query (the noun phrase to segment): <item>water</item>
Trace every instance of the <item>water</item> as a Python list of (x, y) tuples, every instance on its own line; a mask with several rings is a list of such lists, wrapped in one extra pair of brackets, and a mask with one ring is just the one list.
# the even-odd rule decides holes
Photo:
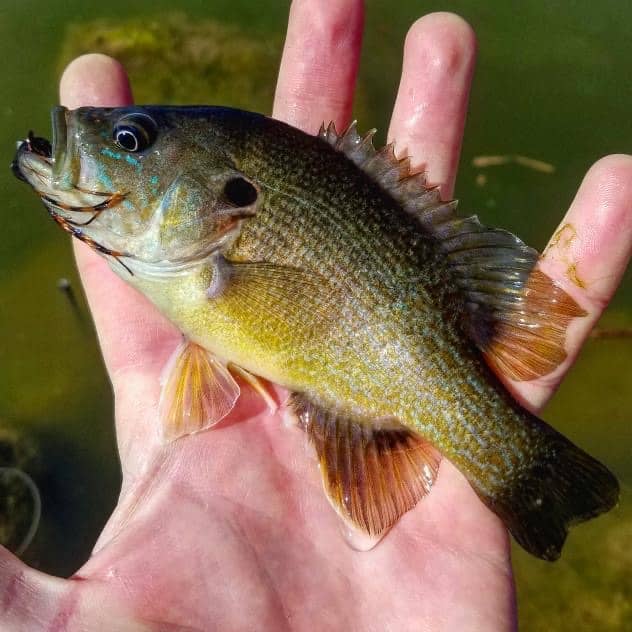
[[(392, 1), (370, 0), (360, 82), (360, 129), (378, 126), (385, 131), (398, 80), (402, 41), (409, 24), (422, 13), (450, 9), (466, 17), (478, 32), (480, 51), (457, 188), (463, 212), (477, 212), (486, 223), (504, 226), (541, 249), (569, 204), (586, 169), (602, 154), (632, 151), (632, 127), (629, 114), (632, 92), (629, 62), (629, 34), (632, 6), (617, 0), (601, 1), (598, 12), (590, 1), (544, 3), (534, 0), (520, 3), (460, 1), (428, 2), (401, 0), (394, 12)], [(68, 244), (29, 191), (5, 169), (0, 171), (4, 223), (0, 235), (0, 421), (18, 430), (39, 448), (40, 462), (37, 478), (42, 498), (42, 525), (26, 555), (28, 562), (50, 572), (69, 574), (85, 559), (116, 498), (119, 476), (112, 426), (111, 394), (79, 287)], [(632, 340), (592, 340), (544, 416), (563, 432), (608, 464), (624, 484), (621, 507), (612, 514), (574, 532), (560, 564), (546, 565), (516, 551), (522, 625), (527, 629), (585, 629), (599, 622), (599, 629), (621, 629), (632, 619), (632, 563), (626, 547), (631, 531), (632, 443), (630, 369), (632, 358)], [(31, 129), (49, 133), (48, 110), (57, 101), (56, 90), (68, 28), (101, 17), (123, 25), (135, 16), (160, 21), (173, 4), (169, 1), (110, 2), (99, 5), (75, 0), (61, 3), (27, 0), (0, 6), (0, 52), (5, 66), (0, 103), (0, 145), (6, 166), (11, 161), (15, 140)], [(207, 16), (233, 26), (272, 49), (265, 68), (257, 70), (266, 84), (256, 99), (267, 99), (283, 39), (286, 17), (285, 3), (238, 0), (207, 2), (178, 2), (178, 11), (197, 20)], [(629, 272), (602, 324), (607, 327), (632, 327), (632, 277)], [(477, 155), (525, 155), (555, 166), (553, 175), (515, 163), (481, 169), (471, 163)], [(60, 278), (68, 279), (77, 299), (75, 307), (58, 285)], [(217, 86), (209, 82), (208, 101), (218, 100)], [(247, 106), (231, 93), (226, 104)]]

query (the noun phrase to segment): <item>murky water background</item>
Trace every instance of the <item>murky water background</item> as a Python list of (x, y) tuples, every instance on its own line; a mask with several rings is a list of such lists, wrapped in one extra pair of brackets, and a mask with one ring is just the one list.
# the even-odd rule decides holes
[[(480, 52), (457, 189), (463, 212), (477, 212), (484, 221), (514, 230), (529, 243), (542, 249), (567, 207), (585, 171), (600, 155), (632, 151), (632, 89), (629, 39), (632, 5), (615, 0), (599, 2), (543, 2), (403, 1), (369, 0), (358, 109), (361, 127), (386, 129), (399, 75), (403, 37), (410, 23), (422, 13), (442, 9), (457, 11), (471, 22), (479, 36)], [(0, 170), (2, 221), (0, 232), (0, 445), (6, 433), (17, 433), (29, 457), (28, 468), (42, 496), (42, 524), (24, 559), (35, 566), (59, 574), (70, 574), (87, 556), (116, 499), (119, 477), (113, 432), (111, 394), (75, 272), (68, 241), (46, 217), (42, 206), (5, 169)], [(0, 5), (0, 53), (4, 68), (0, 96), (0, 154), (8, 167), (16, 140), (32, 128), (48, 135), (48, 110), (57, 100), (57, 79), (66, 59), (76, 51), (101, 45), (94, 33), (107, 33), (125, 56), (138, 47), (156, 67), (133, 69), (156, 78), (136, 91), (141, 100), (202, 101), (268, 110), (286, 22), (286, 2), (234, 0), (178, 2), (179, 16), (173, 17), (173, 1), (109, 2), (100, 5), (73, 0), (62, 3), (26, 0)], [(622, 505), (614, 513), (574, 531), (561, 562), (551, 566), (515, 551), (522, 624), (527, 630), (632, 629), (632, 515), (630, 487), (632, 480), (632, 339), (592, 340), (543, 417), (615, 470), (623, 485)], [(220, 54), (221, 64), (201, 67), (199, 81), (174, 81), (174, 69), (192, 39), (204, 40), (206, 28), (216, 47), (240, 37), (252, 44)], [(632, 327), (632, 276), (629, 272), (601, 326)], [(554, 173), (519, 163), (482, 167), (473, 164), (476, 156), (519, 154), (553, 165)], [(59, 279), (69, 279), (74, 298), (58, 288)]]

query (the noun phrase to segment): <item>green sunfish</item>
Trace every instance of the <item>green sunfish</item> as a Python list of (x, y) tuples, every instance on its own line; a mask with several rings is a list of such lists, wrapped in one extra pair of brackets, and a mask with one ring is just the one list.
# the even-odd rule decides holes
[(396, 159), (391, 145), (376, 151), (370, 134), (359, 136), (354, 124), (341, 134), (331, 125), (313, 136), (261, 115), (223, 107), (53, 108), (53, 144), (31, 134), (18, 147), (12, 171), (36, 190), (54, 221), (109, 259), (113, 270), (148, 297), (182, 332), (185, 338), (167, 368), (160, 406), (161, 426), (167, 441), (210, 427), (230, 412), (239, 394), (237, 374), (263, 392), (259, 376), (290, 390), (290, 405), (318, 454), (326, 495), (346, 524), (376, 539), (431, 490), (441, 453), (460, 469), (483, 502), (502, 519), (516, 540), (529, 552), (548, 561), (559, 557), (569, 526), (611, 509), (618, 501), (618, 482), (608, 469), (521, 406), (508, 393), (493, 371), (525, 381), (550, 373), (564, 360), (566, 329), (572, 319), (586, 314), (579, 305), (536, 266), (539, 254), (507, 231), (483, 226), (476, 217), (457, 217), (455, 202), (442, 201), (436, 188), (427, 188), (422, 174), (412, 174), (408, 159)]

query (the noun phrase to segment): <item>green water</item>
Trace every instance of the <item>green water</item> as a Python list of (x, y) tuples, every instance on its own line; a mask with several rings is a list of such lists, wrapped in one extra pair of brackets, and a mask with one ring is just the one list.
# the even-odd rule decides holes
[[(369, 0), (360, 83), (359, 126), (385, 129), (398, 81), (402, 41), (409, 24), (425, 11), (452, 10), (466, 17), (478, 32), (480, 51), (457, 189), (463, 211), (477, 211), (486, 223), (507, 227), (541, 249), (567, 207), (587, 167), (603, 154), (632, 151), (632, 126), (629, 113), (632, 91), (629, 61), (629, 28), (632, 5), (616, 0), (593, 3), (588, 1), (507, 3), (499, 1), (398, 2)], [(0, 171), (3, 219), (0, 240), (0, 423), (18, 430), (40, 453), (35, 477), (42, 493), (42, 526), (24, 559), (47, 571), (68, 575), (85, 559), (116, 498), (119, 476), (112, 426), (111, 394), (76, 277), (68, 243), (29, 191), (5, 169)], [(574, 532), (562, 561), (553, 566), (515, 552), (522, 624), (527, 630), (622, 629), (632, 625), (632, 557), (628, 551), (632, 535), (632, 424), (631, 339), (591, 341), (544, 417), (607, 464), (618, 474), (624, 488), (621, 506), (615, 512)], [(27, 0), (0, 5), (0, 53), (5, 67), (0, 96), (0, 154), (9, 165), (15, 142), (31, 128), (48, 134), (48, 108), (57, 101), (56, 86), (63, 56), (76, 49), (81, 26), (101, 17), (122, 27), (139, 18), (161, 22), (174, 5), (169, 1), (131, 3), (118, 0), (98, 5), (74, 0), (61, 3)], [(236, 94), (210, 80), (195, 87), (208, 101), (262, 108), (269, 100), (286, 20), (286, 2), (219, 1), (178, 2), (181, 20), (211, 18), (265, 47), (265, 67), (257, 67), (256, 92)], [(515, 165), (477, 169), (471, 164), (475, 155), (522, 154), (553, 164), (554, 175)], [(629, 272), (602, 325), (632, 327), (632, 277)], [(76, 295), (76, 307), (56, 285), (60, 278), (69, 278)]]

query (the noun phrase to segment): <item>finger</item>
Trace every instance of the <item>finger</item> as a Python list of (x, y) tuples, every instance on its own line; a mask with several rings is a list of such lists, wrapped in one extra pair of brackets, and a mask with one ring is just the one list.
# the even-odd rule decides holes
[(427, 173), (429, 183), (440, 185), (442, 196), (446, 199), (452, 196), (461, 147), (469, 94), (475, 61), (476, 41), (471, 27), (460, 17), (449, 13), (434, 13), (421, 18), (410, 29), (405, 40), (402, 75), (389, 131), (389, 140), (395, 141), (398, 154), (404, 153), (411, 156), (413, 167), (422, 167)]
[(133, 100), (129, 83), (126, 73), (120, 63), (113, 59), (101, 54), (89, 54), (80, 57), (71, 62), (65, 70), (60, 81), (60, 98), (63, 105), (72, 109), (82, 106), (92, 106), (113, 107), (131, 104)]
[(364, 13), (362, 0), (295, 0), (291, 6), (287, 35), (282, 58), (274, 103), (273, 116), (311, 133), (315, 133), (323, 122), (334, 121), (340, 131), (347, 126), (350, 119), (361, 45)]
[[(116, 396), (117, 410), (126, 412), (117, 416), (117, 436), (124, 474), (140, 470), (149, 444), (156, 441), (154, 427), (146, 420), (152, 416), (152, 406), (157, 405), (159, 384), (156, 377), (179, 341), (179, 334), (146, 299), (114, 274), (105, 260), (85, 245), (75, 240), (75, 249), (78, 266), (92, 312), (106, 365), (111, 376)], [(127, 77), (120, 63), (103, 55), (86, 55), (75, 60), (66, 68), (60, 83), (60, 101), (69, 107), (84, 105), (103, 106), (118, 106), (130, 104), (132, 99)], [(133, 391), (133, 405), (128, 401)]]
[(0, 546), (0, 605), (0, 630), (35, 630), (47, 627), (44, 622), (51, 623), (55, 618), (64, 584), (63, 580), (44, 575), (28, 567), (3, 547)]
[(541, 408), (554, 392), (562, 378), (577, 356), (582, 345), (614, 294), (632, 254), (632, 155), (611, 155), (600, 160), (588, 171), (570, 208), (547, 247), (540, 263), (541, 269), (563, 287), (587, 312), (587, 316), (575, 319), (569, 329), (566, 346), (568, 357), (555, 373), (530, 383), (513, 384), (520, 396), (535, 409)]
[(0, 545), (0, 631), (65, 630), (112, 630), (134, 632), (149, 629), (139, 619), (127, 600), (121, 598), (114, 582), (69, 580), (50, 576), (28, 567)]

